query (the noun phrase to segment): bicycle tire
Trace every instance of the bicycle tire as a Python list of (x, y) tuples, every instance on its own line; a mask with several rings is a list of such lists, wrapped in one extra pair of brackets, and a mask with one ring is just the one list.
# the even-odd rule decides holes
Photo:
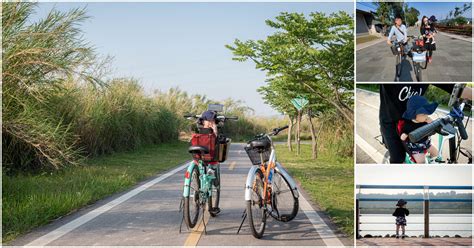
[[(210, 210), (214, 208), (218, 208), (219, 207), (220, 197), (220, 171), (219, 166), (216, 170), (216, 179), (215, 179), (217, 183), (216, 184), (212, 183), (211, 187), (212, 195), (209, 196), (208, 203), (208, 209)], [(211, 217), (215, 217), (218, 215), (212, 211), (209, 211)]]
[(386, 151), (384, 155), (382, 160), (382, 164), (390, 164), (390, 155), (389, 151)]
[(401, 66), (402, 68), (401, 61), (401, 54), (398, 54), (396, 57), (396, 77), (399, 78), (401, 74)]
[[(270, 216), (279, 221), (284, 222), (288, 222), (294, 219), (298, 213), (299, 207), (299, 199), (295, 196), (295, 192), (292, 190), (288, 181), (282, 174), (275, 170), (275, 175), (273, 175), (272, 188), (272, 211), (270, 212)], [(282, 189), (286, 192), (290, 192), (293, 200), (292, 205), (289, 199), (282, 199), (278, 200), (277, 196), (281, 194)], [(279, 210), (278, 203), (280, 202), (288, 202), (289, 208), (292, 210), (283, 212), (281, 208)], [(276, 186), (280, 177), (282, 180), (281, 182), (285, 184), (285, 188), (284, 189), (280, 186)], [(275, 191), (275, 189), (279, 189), (281, 191)]]
[[(259, 168), (255, 173), (255, 179), (253, 183), (254, 187), (261, 187), (253, 190), (252, 196), (256, 195), (257, 199), (257, 203), (252, 199), (246, 202), (246, 209), (248, 217), (249, 225), (253, 236), (258, 239), (262, 238), (265, 230), (266, 224), (266, 213), (265, 204), (263, 201), (263, 185), (264, 175)], [(261, 213), (261, 223), (256, 227), (254, 219), (259, 218), (258, 216), (254, 216), (253, 207), (258, 203), (258, 207), (256, 213)]]
[[(184, 220), (186, 224), (189, 228), (193, 228), (196, 224), (198, 220), (200, 212), (200, 205), (199, 201), (200, 193), (199, 195), (200, 189), (199, 170), (198, 170), (196, 166), (195, 166), (192, 171), (191, 175), (190, 176), (191, 179), (190, 184), (190, 192), (192, 188), (193, 190), (194, 188), (193, 196), (192, 198), (194, 202), (190, 201), (191, 191), (189, 195), (190, 196), (185, 197), (184, 200), (184, 210), (183, 212), (184, 216)], [(190, 214), (190, 207), (192, 206), (196, 206), (196, 210), (194, 214)], [(196, 190), (193, 186), (193, 182), (196, 182), (197, 188)]]
[(417, 63), (415, 63), (415, 70), (416, 78), (418, 82), (422, 82), (422, 71), (421, 64)]

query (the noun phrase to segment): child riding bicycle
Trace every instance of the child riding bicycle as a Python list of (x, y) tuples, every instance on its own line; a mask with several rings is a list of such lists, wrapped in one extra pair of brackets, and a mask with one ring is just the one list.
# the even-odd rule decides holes
[(410, 97), (407, 103), (407, 108), (398, 124), (399, 133), (401, 133), (400, 137), (403, 142), (406, 149), (411, 158), (417, 163), (425, 163), (425, 155), (428, 151), (431, 157), (435, 157), (438, 156), (438, 150), (433, 144), (432, 146), (430, 137), (426, 137), (416, 142), (409, 141), (408, 134), (413, 131), (432, 122), (432, 119), (428, 116), (434, 113), (439, 103), (429, 103), (425, 97), (417, 95)]

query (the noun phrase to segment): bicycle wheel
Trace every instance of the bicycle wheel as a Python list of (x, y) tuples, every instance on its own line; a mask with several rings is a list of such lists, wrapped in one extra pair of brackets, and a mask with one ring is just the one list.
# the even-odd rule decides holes
[[(215, 177), (216, 175), (216, 179), (213, 182), (211, 188), (212, 192), (211, 195), (208, 200), (208, 206), (209, 210), (220, 207), (219, 206), (220, 196), (220, 171), (219, 167), (217, 167)], [(209, 211), (210, 215), (210, 216), (214, 217), (218, 214), (212, 211)]]
[(390, 155), (389, 151), (386, 151), (384, 155), (382, 160), (382, 164), (390, 164)]
[(290, 221), (295, 218), (298, 212), (299, 207), (299, 203), (298, 199), (295, 195), (289, 184), (287, 179), (279, 172), (275, 171), (272, 182), (272, 210), (269, 214), (278, 221), (286, 222)]
[(415, 68), (415, 73), (417, 81), (420, 82), (422, 81), (422, 71), (420, 63), (416, 62), (414, 66)]
[(199, 172), (197, 167), (195, 166), (192, 171), (190, 178), (191, 179), (190, 184), (190, 191), (189, 196), (184, 198), (184, 219), (186, 223), (189, 228), (193, 228), (197, 223), (200, 211), (200, 189)]
[(255, 178), (252, 183), (252, 193), (251, 200), (247, 201), (247, 206), (246, 210), (248, 215), (249, 225), (253, 236), (259, 239), (263, 236), (266, 224), (266, 213), (265, 206), (263, 198), (264, 198), (264, 181), (263, 183), (264, 178), (263, 174), (259, 168), (255, 173)]
[(401, 74), (401, 54), (398, 54), (396, 57), (396, 77), (399, 78)]

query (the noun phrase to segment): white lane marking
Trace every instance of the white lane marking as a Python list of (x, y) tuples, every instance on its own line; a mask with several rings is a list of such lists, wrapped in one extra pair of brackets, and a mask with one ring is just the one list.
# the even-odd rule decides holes
[(344, 244), (339, 240), (330, 227), (326, 225), (326, 224), (316, 210), (314, 210), (308, 201), (304, 197), (301, 193), (299, 196), (300, 202), (300, 208), (301, 208), (316, 230), (318, 234), (326, 245), (327, 246), (344, 246)]
[(355, 140), (356, 140), (355, 144), (358, 146), (369, 156), (378, 164), (382, 163), (383, 159), (384, 156), (374, 148), (368, 143), (360, 136), (357, 134), (355, 134)]
[(361, 100), (356, 100), (359, 102), (368, 106), (377, 110), (378, 110), (378, 106), (377, 108), (375, 105), (373, 105)]
[(156, 184), (171, 176), (187, 167), (188, 161), (186, 163), (180, 166), (137, 188), (110, 202), (83, 215), (69, 222), (50, 232), (27, 244), (26, 246), (44, 246), (53, 241), (72, 231), (82, 225), (90, 221), (100, 215), (108, 211), (114, 207), (126, 201), (132, 197), (138, 194)]

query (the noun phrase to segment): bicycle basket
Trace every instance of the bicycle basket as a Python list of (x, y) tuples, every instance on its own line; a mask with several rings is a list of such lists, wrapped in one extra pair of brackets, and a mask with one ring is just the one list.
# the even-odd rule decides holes
[(420, 53), (416, 52), (413, 52), (413, 61), (416, 62), (425, 62), (426, 60), (426, 51)]
[[(247, 154), (253, 165), (259, 165), (268, 161), (270, 156), (271, 150), (271, 148), (266, 149), (262, 151), (261, 149), (260, 151), (251, 147), (250, 146), (249, 144), (252, 140), (248, 142), (248, 143), (244, 148), (247, 153)], [(261, 139), (269, 139), (265, 137), (266, 138), (258, 138)], [(254, 139), (254, 140), (258, 140), (259, 139)], [(263, 161), (261, 161), (262, 159), (263, 157)], [(262, 156), (259, 155), (261, 154)]]
[(401, 47), (394, 45), (391, 46), (391, 50), (393, 54), (394, 55), (398, 55), (399, 54), (399, 50), (397, 50)]
[(218, 161), (222, 163), (223, 161), (224, 163), (228, 155), (229, 148), (231, 141), (229, 138), (224, 138), (224, 139), (219, 141), (218, 144)]

